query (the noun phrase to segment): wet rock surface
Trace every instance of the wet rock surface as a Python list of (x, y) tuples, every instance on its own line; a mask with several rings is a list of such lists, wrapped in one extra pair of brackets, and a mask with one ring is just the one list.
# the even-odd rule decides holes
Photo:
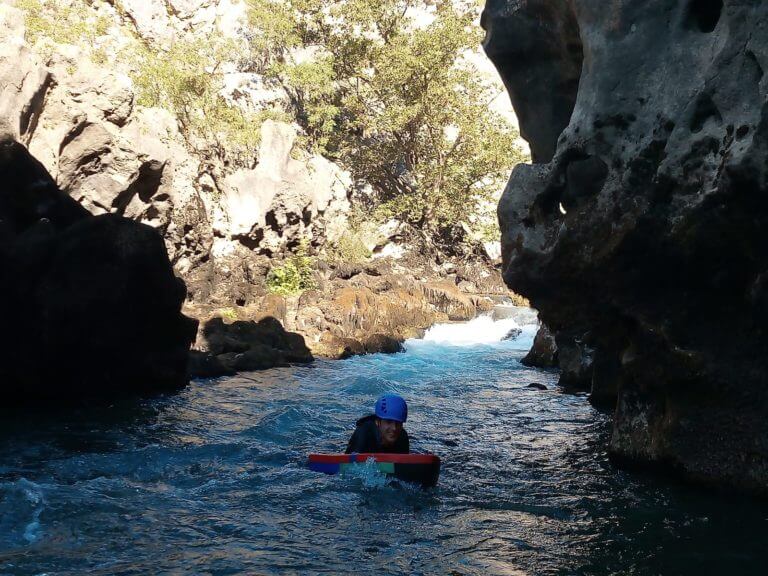
[(553, 368), (558, 366), (558, 349), (554, 337), (550, 332), (546, 325), (541, 325), (535, 336), (533, 344), (530, 351), (521, 361), (523, 365), (546, 368)]
[[(489, 0), (485, 9), (486, 49), (506, 82), (536, 163), (515, 168), (499, 206), (505, 282), (529, 298), (553, 333), (588, 343), (592, 356), (592, 390), (594, 398), (616, 403), (611, 449), (616, 459), (664, 465), (697, 480), (768, 492), (768, 340), (766, 336), (768, 245), (764, 231), (768, 222), (768, 86), (764, 76), (768, 61), (768, 7), (765, 3), (712, 0), (621, 0), (614, 2)], [(574, 366), (581, 366), (585, 351), (569, 354), (559, 347), (561, 360), (570, 355)]]

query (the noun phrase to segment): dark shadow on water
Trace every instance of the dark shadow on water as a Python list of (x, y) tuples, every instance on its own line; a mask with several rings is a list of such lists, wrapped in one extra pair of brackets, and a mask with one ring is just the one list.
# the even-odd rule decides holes
[(25, 413), (5, 416), (0, 420), (0, 454), (8, 452), (11, 447), (22, 443), (32, 447), (36, 445), (51, 445), (66, 452), (110, 452), (122, 449), (120, 441), (132, 430), (145, 428), (155, 423), (164, 406), (162, 399), (168, 396), (159, 394), (152, 399), (124, 398), (110, 402), (103, 401), (90, 403), (72, 404), (63, 409), (48, 405), (43, 405), (34, 410)]

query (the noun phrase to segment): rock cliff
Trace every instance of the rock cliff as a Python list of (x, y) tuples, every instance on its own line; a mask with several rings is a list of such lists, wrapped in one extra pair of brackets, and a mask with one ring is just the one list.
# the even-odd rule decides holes
[(5, 323), (0, 338), (0, 380), (5, 408), (16, 409), (19, 405), (38, 404), (47, 400), (66, 401), (177, 389), (187, 385), (187, 355), (198, 323), (180, 313), (186, 293), (184, 283), (175, 277), (160, 235), (150, 227), (113, 214), (94, 216), (60, 190), (44, 167), (4, 130), (0, 135), (0, 267), (4, 276), (0, 292), (0, 313)]
[[(282, 253), (303, 237), (317, 243), (337, 238), (344, 232), (352, 184), (347, 173), (321, 156), (311, 155), (299, 161), (293, 157), (298, 129), (285, 122), (267, 119), (258, 127), (259, 143), (251, 158), (217, 157), (210, 142), (192, 142), (182, 133), (178, 120), (166, 109), (139, 105), (136, 85), (129, 76), (136, 62), (125, 58), (99, 64), (83, 38), (50, 46), (46, 37), (30, 45), (23, 12), (4, 1), (0, 3), (0, 81), (0, 117), (9, 122), (19, 140), (43, 163), (64, 192), (95, 214), (114, 213), (151, 225), (163, 235), (172, 261), (200, 298), (220, 297), (231, 301), (233, 294), (215, 294), (216, 279), (243, 272), (246, 256), (272, 256)], [(210, 33), (237, 35), (236, 18), (243, 18), (244, 5), (225, 2), (170, 2), (168, 11), (157, 2), (99, 2), (81, 15), (110, 23), (102, 40), (111, 51), (139, 32), (145, 40), (182, 39), (187, 27), (197, 26), (189, 36), (202, 42)], [(252, 86), (264, 80), (259, 75), (225, 74), (226, 97), (245, 100), (244, 107), (265, 108), (281, 98), (278, 88), (257, 90)], [(213, 288), (203, 286), (202, 279), (212, 280)]]
[[(117, 215), (148, 225), (162, 236), (173, 268), (188, 286), (184, 312), (201, 320), (192, 372), (206, 375), (312, 359), (312, 354), (335, 357), (370, 351), (399, 349), (399, 342), (436, 322), (470, 318), (491, 305), (486, 295), (503, 296), (507, 291), (493, 262), (498, 262), (498, 246), (488, 246), (483, 254), (447, 254), (434, 250), (434, 243), (392, 220), (363, 241), (367, 258), (346, 260), (330, 250), (350, 238), (350, 210), (353, 200), (366, 194), (365, 188), (338, 165), (301, 147), (302, 129), (286, 120), (289, 97), (278, 81), (259, 72), (248, 46), (246, 3), (227, 0), (88, 0), (0, 0), (0, 117), (10, 124), (11, 134), (37, 158), (64, 194), (95, 215)], [(236, 135), (196, 134), (186, 124), (182, 113), (141, 100), (154, 80), (173, 86), (175, 71), (162, 66), (163, 57), (178, 58), (180, 67), (195, 64), (195, 56), (178, 48), (212, 51), (219, 39), (237, 58), (217, 61), (217, 96), (227, 101), (226, 113), (247, 115), (248, 121)], [(312, 289), (300, 295), (278, 295), (269, 292), (266, 277), (305, 243), (312, 260)], [(236, 153), (226, 145), (241, 138), (250, 138), (250, 149)], [(151, 73), (170, 77), (144, 77), (141, 70), (150, 65)], [(161, 56), (161, 63), (147, 58), (148, 50)], [(307, 343), (297, 341), (292, 332), (304, 335)]]
[(534, 164), (516, 167), (498, 208), (502, 232), (504, 279), (511, 288), (528, 296), (552, 331), (580, 344), (581, 358), (593, 356), (589, 373), (593, 395), (616, 400), (611, 452), (620, 460), (660, 464), (678, 470), (691, 479), (768, 492), (768, 338), (765, 331), (768, 296), (768, 242), (764, 231), (768, 222), (768, 79), (768, 5), (759, 1), (699, 0), (612, 0), (488, 0), (483, 19), (487, 33), (485, 48), (502, 75), (534, 153)]

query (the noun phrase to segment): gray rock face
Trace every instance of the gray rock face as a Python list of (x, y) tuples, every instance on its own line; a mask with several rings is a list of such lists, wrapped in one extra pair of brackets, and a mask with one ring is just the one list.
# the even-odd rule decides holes
[[(552, 159), (558, 137), (568, 123), (576, 96), (581, 72), (582, 53), (578, 24), (568, 1), (527, 0), (489, 1), (480, 23), (490, 32), (484, 50), (495, 64), (508, 90), (520, 124), (520, 133), (530, 144), (533, 162), (547, 162)], [(522, 84), (526, 89), (519, 89)]]
[[(174, 269), (187, 280), (191, 298), (228, 306), (261, 296), (270, 256), (288, 252), (303, 239), (318, 245), (338, 239), (348, 228), (347, 216), (352, 183), (349, 174), (318, 154), (296, 159), (292, 153), (299, 130), (290, 124), (268, 120), (262, 126), (259, 152), (247, 167), (228, 166), (192, 148), (181, 133), (177, 120), (168, 110), (138, 106), (136, 90), (124, 69), (95, 64), (76, 46), (62, 47), (49, 58), (38, 57), (25, 40), (24, 13), (0, 2), (0, 118), (7, 122), (9, 135), (25, 144), (52, 176), (60, 188), (93, 214), (116, 214), (150, 225), (163, 235)], [(209, 26), (227, 27), (225, 36), (236, 34), (245, 6), (229, 0), (171, 0), (166, 4), (141, 1), (122, 2), (120, 13), (138, 33), (157, 42), (185, 32), (188, 24), (204, 36)], [(265, 79), (253, 74), (238, 74), (237, 83), (227, 87), (248, 108), (270, 107), (270, 102), (281, 99), (273, 87), (269, 96)], [(239, 86), (261, 80), (256, 91)]]
[(535, 336), (532, 347), (528, 353), (521, 361), (522, 365), (546, 368), (551, 368), (558, 365), (558, 349), (554, 337), (545, 325), (541, 325)]
[(768, 336), (768, 236), (768, 102), (768, 4), (756, 1), (688, 0), (616, 0), (608, 3), (583, 0), (489, 0), (485, 9), (486, 48), (504, 79), (537, 163), (515, 168), (499, 207), (505, 282), (530, 299), (554, 334), (588, 335), (593, 354), (592, 392), (604, 398), (618, 395), (611, 450), (618, 459), (669, 465), (693, 479), (768, 492)]
[(266, 254), (279, 253), (297, 238), (310, 237), (316, 239), (323, 236), (326, 227), (335, 240), (347, 229), (348, 193), (352, 185), (351, 178), (336, 165), (321, 156), (314, 156), (304, 161), (295, 160), (291, 155), (297, 135), (295, 128), (286, 123), (268, 120), (261, 126), (261, 140), (258, 165), (254, 169), (237, 171), (226, 178), (222, 187), (222, 203), (228, 219), (228, 234), (246, 244), (258, 245), (259, 251)]
[(45, 96), (53, 81), (52, 75), (25, 44), (20, 33), (23, 29), (23, 17), (20, 11), (10, 9), (0, 5), (0, 120), (7, 124), (7, 135), (26, 141), (37, 125)]

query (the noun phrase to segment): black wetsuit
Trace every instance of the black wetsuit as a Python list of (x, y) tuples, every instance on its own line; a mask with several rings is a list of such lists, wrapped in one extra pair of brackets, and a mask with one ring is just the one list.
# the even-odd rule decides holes
[(393, 447), (382, 449), (379, 432), (375, 421), (376, 415), (369, 415), (359, 419), (356, 423), (356, 428), (347, 446), (345, 453), (398, 453), (405, 454), (409, 453), (409, 436), (404, 428)]

